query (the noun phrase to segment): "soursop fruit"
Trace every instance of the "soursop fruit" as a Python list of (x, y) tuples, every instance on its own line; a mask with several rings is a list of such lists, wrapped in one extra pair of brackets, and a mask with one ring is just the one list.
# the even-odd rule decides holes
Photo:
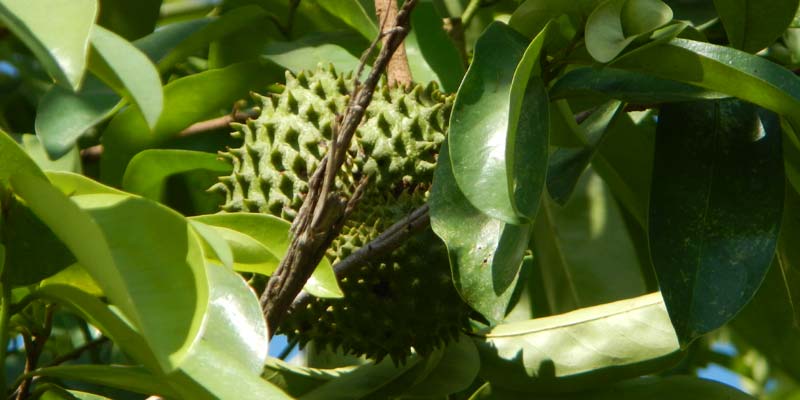
[[(379, 360), (388, 355), (396, 362), (403, 362), (413, 349), (423, 355), (457, 337), (460, 330), (468, 326), (469, 310), (453, 288), (446, 251), (442, 242), (429, 229), (413, 238), (390, 255), (358, 268), (341, 281), (344, 299), (315, 299), (304, 308), (292, 310), (279, 330), (304, 345), (313, 340), (320, 348), (329, 347)], [(335, 182), (337, 189), (351, 195), (362, 176), (368, 176), (369, 182), (358, 207), (326, 254), (334, 264), (376, 237), (384, 230), (426, 201), (431, 184), (439, 148), (444, 139), (453, 99), (440, 92), (434, 84), (406, 89), (389, 87), (383, 82), (378, 87), (350, 146), (347, 159)], [(235, 166), (232, 175), (221, 178), (216, 187), (226, 194), (223, 211), (268, 213), (290, 221), (294, 219), (308, 190), (307, 183), (325, 153), (337, 116), (344, 113), (352, 87), (352, 78), (337, 73), (331, 66), (311, 72), (287, 73), (282, 94), (255, 97), (262, 110), (258, 118), (234, 126), (234, 136), (243, 139), (243, 146), (221, 153)]]

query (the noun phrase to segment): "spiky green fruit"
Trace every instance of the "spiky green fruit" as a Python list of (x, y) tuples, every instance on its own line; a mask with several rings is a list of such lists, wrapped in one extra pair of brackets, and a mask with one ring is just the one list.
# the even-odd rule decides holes
[[(388, 256), (358, 268), (341, 281), (344, 299), (316, 299), (303, 308), (292, 310), (279, 330), (304, 345), (313, 339), (321, 347), (328, 346), (379, 360), (388, 355), (401, 363), (413, 349), (418, 353), (426, 354), (457, 336), (459, 331), (467, 326), (469, 310), (453, 288), (445, 247), (429, 228)], [(377, 89), (351, 144), (345, 166), (337, 175), (336, 189), (351, 194), (362, 177), (368, 176), (369, 184), (355, 212), (327, 252), (334, 264), (372, 240), (384, 230), (426, 201), (439, 149), (444, 139), (453, 99), (438, 91), (434, 84), (407, 89), (387, 87), (383, 82)], [(331, 137), (336, 118), (344, 113), (352, 87), (352, 79), (338, 74), (331, 68), (320, 68), (313, 72), (301, 72), (296, 77), (287, 72), (285, 86), (280, 94), (256, 97), (263, 110), (257, 119), (236, 125), (234, 136), (243, 138), (243, 146), (221, 153), (233, 162), (233, 175), (221, 178), (217, 187), (226, 193), (226, 201), (222, 209), (229, 212), (245, 211), (268, 213), (291, 221), (296, 215), (308, 190), (307, 181), (320, 162)]]

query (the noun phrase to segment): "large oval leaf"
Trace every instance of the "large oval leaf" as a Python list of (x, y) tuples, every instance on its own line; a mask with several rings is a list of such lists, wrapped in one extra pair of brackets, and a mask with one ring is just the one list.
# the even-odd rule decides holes
[(731, 46), (747, 52), (755, 53), (773, 43), (791, 24), (800, 4), (799, 0), (772, 0), (767, 2), (754, 0), (714, 0), (714, 4), (727, 34)]
[[(672, 376), (668, 377), (652, 377), (630, 380), (603, 388), (567, 395), (561, 395), (557, 397), (536, 397), (541, 400), (673, 400), (677, 398), (684, 400), (707, 400), (714, 399), (737, 400), (754, 400), (753, 397), (728, 385), (719, 382), (688, 376)], [(515, 400), (529, 396), (528, 394), (508, 390), (503, 388), (486, 385), (469, 400)]]
[(479, 312), (491, 322), (496, 323), (503, 319), (512, 296), (519, 271), (530, 236), (531, 225), (510, 225), (487, 216), (473, 207), (458, 188), (449, 161), (449, 154), (446, 142), (442, 147), (435, 174), (430, 200), (431, 225), (435, 233), (443, 240), (447, 247), (455, 286), (462, 298), (474, 309)]
[(593, 307), (584, 308), (565, 314), (501, 325), (481, 334), (476, 340), (481, 358), (481, 376), (494, 385), (525, 392), (560, 392), (577, 391), (596, 385), (606, 384), (611, 380), (629, 378), (657, 371), (677, 360), (679, 345), (660, 294), (653, 293), (648, 295)]
[(586, 49), (593, 58), (602, 63), (610, 62), (629, 45), (641, 36), (650, 32), (668, 23), (672, 18), (672, 11), (666, 4), (659, 0), (607, 0), (598, 5), (589, 16), (586, 22)]
[(129, 160), (139, 151), (156, 146), (162, 143), (193, 123), (217, 114), (220, 109), (229, 109), (231, 104), (247, 94), (249, 90), (257, 89), (276, 81), (283, 76), (283, 71), (271, 63), (253, 61), (233, 65), (222, 69), (212, 70), (192, 75), (172, 81), (164, 87), (165, 102), (163, 108), (171, 111), (162, 114), (152, 134), (142, 135), (148, 128), (142, 116), (130, 108), (122, 111), (113, 118), (103, 134), (105, 152), (101, 162), (101, 174), (106, 182), (120, 183)]
[(0, 165), (0, 190), (9, 184), (10, 178), (16, 174), (23, 173), (42, 178), (46, 177), (40, 168), (16, 141), (4, 131), (0, 130), (0, 155), (2, 153), (3, 161)]
[(150, 128), (154, 127), (162, 111), (163, 103), (163, 94), (159, 73), (148, 57), (130, 43), (114, 33), (96, 25), (91, 34), (91, 43), (94, 51), (90, 68), (99, 78), (118, 92), (128, 97), (142, 115)]
[(454, 177), (465, 197), (479, 210), (494, 218), (513, 224), (529, 222), (535, 215), (544, 182), (548, 147), (549, 117), (547, 94), (537, 70), (540, 53), (547, 33), (547, 28), (526, 48), (527, 40), (505, 24), (495, 22), (490, 25), (476, 43), (474, 59), (458, 91), (451, 116), (448, 140)]
[(135, 193), (156, 201), (162, 201), (167, 178), (173, 175), (200, 169), (216, 172), (222, 175), (229, 174), (232, 168), (230, 164), (224, 161), (216, 154), (196, 151), (169, 149), (152, 149), (139, 152), (130, 162), (123, 177), (122, 185), (125, 190)]
[(671, 318), (682, 344), (687, 344), (697, 337), (720, 327), (732, 318), (749, 302), (761, 283), (773, 258), (783, 209), (784, 187), (780, 124), (777, 115), (739, 100), (727, 100), (669, 104), (662, 107), (659, 117), (649, 212), (649, 238), (651, 257)]
[(661, 77), (691, 84), (737, 97), (779, 113), (787, 117), (795, 128), (800, 127), (800, 79), (788, 70), (763, 58), (730, 48), (706, 43), (683, 39), (674, 39), (667, 43), (645, 47), (632, 52), (620, 58), (612, 64), (614, 67), (639, 71)]
[(76, 91), (80, 88), (87, 64), (90, 34), (97, 14), (98, 8), (96, 0), (7, 0), (0, 3), (0, 21), (28, 46), (50, 75), (54, 77), (57, 83)]
[[(186, 220), (178, 214), (158, 204), (138, 197), (110, 194), (93, 194), (72, 197), (78, 204), (72, 201), (44, 180), (28, 175), (18, 175), (12, 178), (13, 188), (44, 223), (61, 239), (114, 303), (144, 336), (158, 358), (160, 368), (166, 372), (177, 367), (198, 335), (208, 301), (208, 288), (200, 247)], [(162, 307), (167, 303), (171, 304), (169, 308)]]

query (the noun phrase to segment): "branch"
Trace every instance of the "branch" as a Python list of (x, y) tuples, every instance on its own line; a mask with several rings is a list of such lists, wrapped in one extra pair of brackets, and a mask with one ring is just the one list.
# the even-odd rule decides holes
[(76, 359), (80, 357), (84, 352), (100, 346), (105, 343), (109, 342), (109, 337), (103, 336), (85, 343), (69, 352), (57, 357), (42, 367), (50, 367), (62, 364), (62, 363)]
[[(400, 43), (391, 58), (387, 67), (388, 86), (401, 86), (408, 87), (413, 81), (405, 49), (404, 44)], [(376, 14), (381, 24), (381, 36), (387, 33), (384, 29), (386, 21), (392, 21), (396, 20), (398, 11), (396, 0), (374, 0), (375, 6)], [(382, 42), (385, 47), (390, 36), (386, 36)]]
[[(343, 260), (333, 266), (335, 276), (339, 281), (353, 270), (365, 264), (370, 260), (387, 255), (404, 244), (407, 239), (430, 226), (429, 207), (426, 203), (390, 227), (366, 245), (360, 248)], [(295, 309), (303, 306), (313, 299), (311, 295), (304, 291), (299, 293), (292, 304), (291, 308)]]
[[(373, 93), (393, 53), (408, 34), (411, 13), (418, 0), (406, 0), (393, 23), (393, 28), (387, 31), (387, 37), (369, 75), (362, 86), (358, 80), (360, 74), (356, 74), (354, 89), (344, 115), (336, 120), (328, 153), (308, 182), (309, 190), (291, 228), (293, 238), (287, 254), (269, 280), (260, 300), (266, 317), (270, 337), (274, 334), (296, 295), (300, 292), (332, 241), (339, 233), (349, 212), (358, 200), (358, 195), (366, 184), (366, 180), (361, 181), (355, 195), (349, 200), (334, 190), (335, 177), (344, 161), (351, 141), (372, 98)], [(359, 72), (363, 69), (366, 57), (362, 57)], [(372, 45), (371, 50), (382, 36), (378, 36)]]

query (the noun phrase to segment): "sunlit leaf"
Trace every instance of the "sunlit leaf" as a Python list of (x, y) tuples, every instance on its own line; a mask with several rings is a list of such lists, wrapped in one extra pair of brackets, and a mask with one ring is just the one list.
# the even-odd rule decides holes
[(48, 377), (78, 381), (117, 388), (137, 393), (149, 395), (157, 394), (169, 397), (175, 397), (177, 393), (151, 373), (140, 367), (112, 365), (66, 365), (43, 368), (35, 371), (36, 376)]
[(167, 180), (170, 176), (199, 169), (211, 171), (224, 175), (230, 173), (232, 167), (229, 163), (224, 161), (217, 154), (195, 151), (168, 149), (149, 149), (141, 152), (132, 158), (126, 169), (122, 183), (123, 189), (157, 201), (164, 201), (163, 196)]
[(79, 89), (82, 83), (87, 64), (90, 34), (98, 11), (97, 0), (6, 0), (0, 3), (0, 21), (28, 46), (50, 75), (60, 84), (75, 91)]
[(613, 381), (655, 372), (672, 364), (678, 355), (679, 345), (660, 294), (654, 293), (644, 296), (577, 310), (566, 314), (500, 325), (479, 335), (476, 341), (481, 357), (481, 376), (494, 385), (525, 392), (564, 392), (575, 391)]

